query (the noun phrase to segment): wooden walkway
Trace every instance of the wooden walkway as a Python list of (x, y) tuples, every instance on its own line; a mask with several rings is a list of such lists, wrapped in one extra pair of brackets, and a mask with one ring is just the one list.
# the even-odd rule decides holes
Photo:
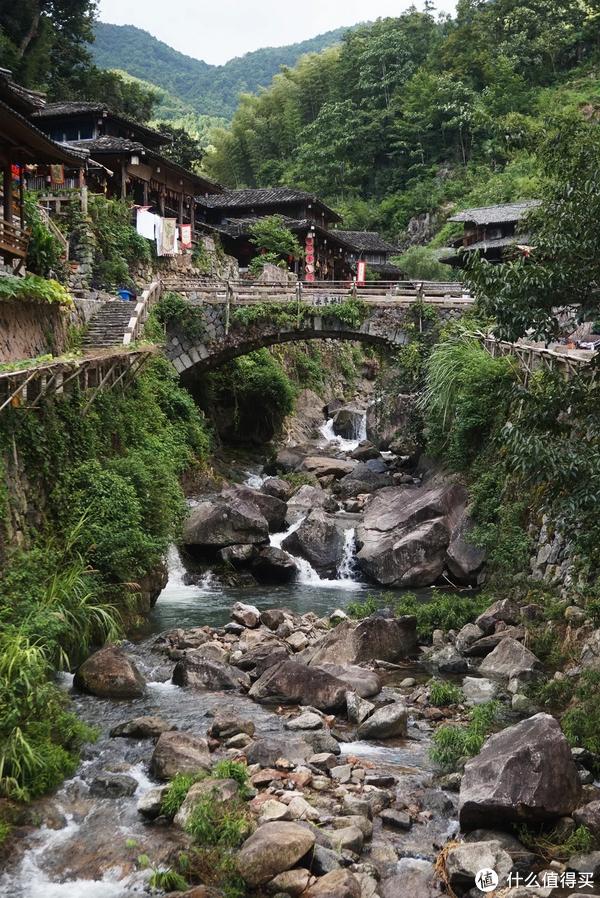
[(18, 370), (0, 373), (0, 413), (8, 408), (24, 408), (33, 409), (39, 406), (42, 400), (49, 397), (67, 395), (77, 389), (86, 394), (86, 400), (82, 410), (83, 415), (89, 409), (101, 390), (127, 387), (158, 349), (156, 345), (128, 351), (123, 349), (109, 350), (103, 353), (94, 353), (74, 359), (59, 359)]
[(595, 368), (590, 368), (590, 364), (597, 354), (593, 351), (563, 348), (549, 348), (542, 344), (527, 343), (523, 341), (514, 343), (497, 340), (488, 334), (478, 332), (476, 336), (480, 339), (486, 349), (493, 357), (510, 356), (516, 358), (522, 373), (522, 380), (526, 386), (532, 375), (541, 369), (552, 371), (557, 371), (568, 380), (581, 372), (593, 378), (597, 375)]

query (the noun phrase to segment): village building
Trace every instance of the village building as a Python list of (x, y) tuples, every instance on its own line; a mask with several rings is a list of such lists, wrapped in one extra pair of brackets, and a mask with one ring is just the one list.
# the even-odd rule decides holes
[[(159, 215), (176, 219), (179, 225), (190, 225), (192, 238), (196, 218), (195, 209), (196, 197), (220, 192), (221, 188), (207, 178), (190, 171), (167, 157), (160, 151), (171, 140), (159, 132), (114, 113), (103, 103), (78, 101), (45, 104), (35, 111), (31, 119), (54, 140), (60, 140), (76, 148), (86, 150), (97, 168), (90, 170), (90, 188), (113, 198), (131, 198), (136, 205), (149, 208)], [(62, 183), (53, 181), (51, 174), (41, 172), (37, 179), (29, 182), (30, 189), (44, 190), (47, 185), (53, 194), (60, 194), (61, 189), (73, 189), (75, 173), (67, 168), (62, 176)]]
[(6, 265), (19, 271), (26, 257), (29, 237), (26, 227), (24, 207), (24, 195), (29, 174), (39, 166), (56, 167), (68, 166), (75, 172), (78, 183), (84, 178), (87, 165), (87, 154), (58, 144), (30, 122), (28, 117), (44, 103), (41, 94), (27, 90), (14, 82), (8, 69), (0, 69), (0, 162), (2, 173), (2, 214), (0, 220), (0, 255)]
[(219, 234), (225, 251), (236, 257), (243, 270), (259, 252), (251, 240), (251, 225), (261, 218), (274, 215), (281, 216), (283, 224), (296, 235), (304, 251), (302, 260), (288, 260), (290, 268), (303, 280), (349, 280), (352, 275), (351, 264), (352, 246), (332, 226), (341, 221), (341, 216), (313, 194), (292, 188), (291, 187), (227, 190), (219, 195), (197, 197), (197, 223)]
[(537, 200), (529, 200), (521, 202), (467, 209), (450, 217), (448, 221), (464, 223), (464, 232), (453, 244), (453, 251), (439, 260), (454, 267), (463, 268), (472, 253), (477, 252), (486, 260), (493, 263), (501, 262), (511, 249), (521, 246), (528, 252), (529, 236), (521, 231), (521, 224), (526, 215), (542, 203)]
[(349, 257), (354, 269), (359, 261), (366, 262), (367, 278), (369, 274), (377, 276), (380, 280), (389, 281), (398, 281), (404, 276), (401, 269), (391, 261), (392, 257), (400, 255), (401, 249), (386, 240), (378, 233), (371, 231), (349, 231), (336, 229), (334, 233), (339, 238), (345, 241), (352, 249)]

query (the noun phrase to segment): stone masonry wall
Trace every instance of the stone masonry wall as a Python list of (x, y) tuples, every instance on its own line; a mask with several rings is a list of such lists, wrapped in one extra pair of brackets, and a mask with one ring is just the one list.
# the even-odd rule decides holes
[(32, 302), (21, 301), (0, 303), (0, 364), (52, 353), (57, 354), (64, 352), (67, 342), (69, 315), (59, 305), (50, 305)]

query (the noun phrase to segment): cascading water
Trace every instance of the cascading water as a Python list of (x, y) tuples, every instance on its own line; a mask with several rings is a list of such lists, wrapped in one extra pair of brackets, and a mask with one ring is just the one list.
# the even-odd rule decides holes
[(367, 435), (366, 412), (362, 416), (356, 433), (352, 439), (346, 439), (334, 433), (334, 418), (329, 418), (319, 429), (322, 436), (327, 444), (335, 444), (342, 452), (351, 452), (355, 450), (361, 442), (367, 439)]
[[(365, 585), (355, 579), (355, 555), (356, 549), (355, 530), (352, 528), (345, 531), (344, 542), (344, 553), (338, 569), (338, 578), (334, 579), (322, 578), (307, 560), (299, 556), (293, 556), (298, 569), (297, 582), (304, 586), (331, 589), (344, 589), (353, 590), (362, 589)], [(270, 538), (270, 545), (280, 549), (284, 540), (298, 529), (306, 518), (303, 517), (292, 525), (285, 531), (277, 534), (273, 534)]]

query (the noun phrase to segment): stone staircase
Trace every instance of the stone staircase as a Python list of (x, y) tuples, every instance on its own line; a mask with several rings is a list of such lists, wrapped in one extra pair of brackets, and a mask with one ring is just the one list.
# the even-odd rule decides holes
[(90, 319), (83, 340), (83, 348), (88, 349), (110, 347), (118, 345), (123, 345), (125, 332), (135, 308), (135, 303), (114, 300), (104, 303), (98, 313)]

